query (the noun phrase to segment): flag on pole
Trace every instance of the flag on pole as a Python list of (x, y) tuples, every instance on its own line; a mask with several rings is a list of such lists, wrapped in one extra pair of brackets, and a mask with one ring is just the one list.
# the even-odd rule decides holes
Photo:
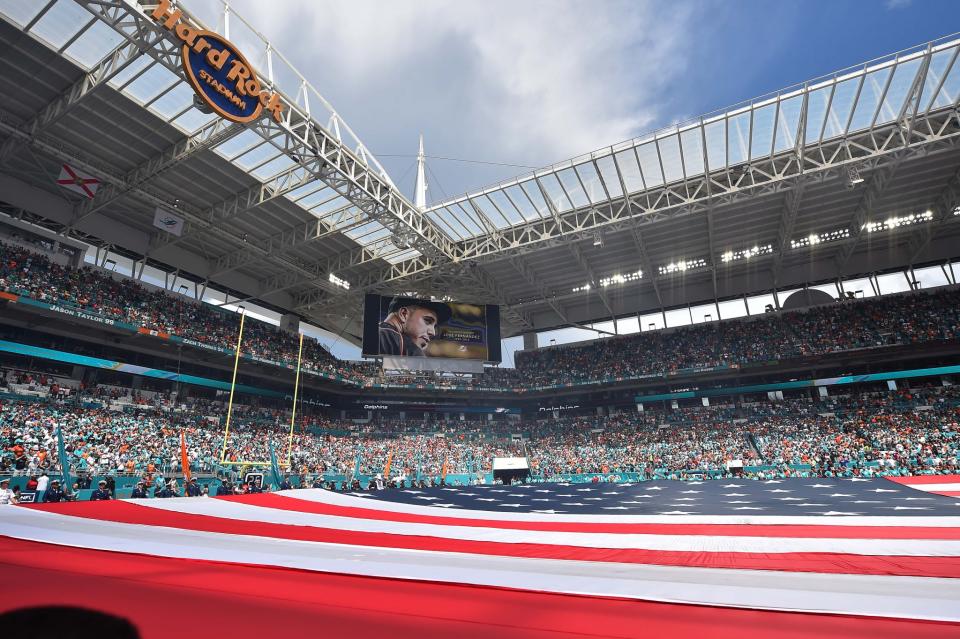
[(269, 445), (270, 456), (271, 472), (275, 489), (279, 489), (281, 482), (282, 484), (281, 474), (278, 465), (272, 440), (271, 438)]
[(57, 180), (57, 183), (67, 189), (80, 194), (90, 199), (94, 198), (96, 192), (100, 185), (100, 180), (92, 176), (86, 174), (67, 164), (63, 164)]
[(185, 219), (161, 208), (157, 207), (155, 210), (153, 225), (158, 228), (174, 235), (181, 236), (183, 231)]
[(181, 431), (180, 443), (181, 453), (181, 461), (182, 471), (184, 475), (184, 493), (186, 496), (187, 486), (191, 478), (190, 467), (186, 444), (184, 431)]
[(351, 479), (353, 480), (357, 479), (360, 471), (361, 460), (363, 449), (360, 445), (355, 459), (355, 463)]
[(383, 476), (385, 481), (389, 481), (390, 472), (392, 460), (393, 451), (391, 450), (388, 455), (383, 472)]
[(70, 463), (66, 451), (61, 428), (58, 427), (57, 431), (58, 449), (58, 454), (61, 466), (61, 478), (63, 489), (65, 492), (69, 494), (72, 484), (70, 473)]

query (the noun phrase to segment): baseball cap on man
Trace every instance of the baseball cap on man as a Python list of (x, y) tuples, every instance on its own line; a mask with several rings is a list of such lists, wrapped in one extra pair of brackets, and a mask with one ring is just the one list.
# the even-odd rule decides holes
[(411, 306), (416, 306), (429, 309), (437, 314), (437, 324), (443, 323), (450, 319), (452, 311), (447, 303), (402, 296), (396, 296), (391, 301), (387, 310), (388, 314), (395, 312), (401, 308)]

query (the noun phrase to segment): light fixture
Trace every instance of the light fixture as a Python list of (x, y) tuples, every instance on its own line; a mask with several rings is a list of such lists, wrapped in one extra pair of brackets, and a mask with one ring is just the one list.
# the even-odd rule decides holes
[(706, 267), (707, 265), (706, 260), (702, 258), (696, 258), (694, 259), (682, 260), (659, 266), (658, 271), (659, 275), (666, 275)]
[(603, 242), (602, 235), (598, 232), (594, 234), (593, 246), (603, 246)]
[(852, 189), (857, 185), (863, 183), (864, 179), (861, 174), (859, 166), (852, 164), (847, 166), (846, 181), (846, 185), (848, 189)]
[(821, 233), (812, 233), (808, 236), (797, 239), (791, 240), (791, 248), (794, 249), (817, 245), (818, 244), (846, 239), (850, 237), (849, 229), (843, 228)]
[(771, 243), (765, 245), (755, 245), (747, 249), (729, 250), (721, 254), (721, 262), (726, 263), (741, 260), (748, 260), (753, 257), (761, 255), (773, 254), (773, 247)]
[(896, 228), (930, 222), (933, 220), (933, 213), (930, 209), (920, 213), (913, 213), (900, 216), (893, 216), (884, 221), (870, 222), (865, 225), (867, 232), (870, 233), (887, 230), (891, 230)]
[(341, 278), (332, 273), (330, 273), (328, 277), (328, 281), (336, 286), (337, 286), (346, 290), (350, 290), (350, 283), (344, 279)]

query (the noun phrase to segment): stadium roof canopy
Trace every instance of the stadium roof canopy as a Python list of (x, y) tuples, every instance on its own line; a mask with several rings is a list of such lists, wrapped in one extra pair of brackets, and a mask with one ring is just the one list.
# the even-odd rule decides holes
[[(240, 125), (200, 111), (181, 67), (178, 41), (146, 14), (157, 3), (128, 0), (0, 0), (3, 90), (0, 101), (0, 201), (55, 230), (116, 247), (297, 314), (324, 327), (342, 326), (358, 336), (362, 293), (408, 291), (502, 305), (505, 335), (614, 317), (949, 259), (960, 255), (960, 40), (947, 38), (869, 62), (572, 159), (519, 178), (420, 210), (404, 197), (340, 115), (254, 28), (218, 0), (180, 2), (195, 22), (232, 40), (257, 70), (263, 85), (281, 91), (289, 107), (280, 123), (266, 116)], [(92, 200), (62, 190), (55, 181), (64, 163), (102, 181)], [(185, 219), (181, 237), (153, 226), (157, 208)]]

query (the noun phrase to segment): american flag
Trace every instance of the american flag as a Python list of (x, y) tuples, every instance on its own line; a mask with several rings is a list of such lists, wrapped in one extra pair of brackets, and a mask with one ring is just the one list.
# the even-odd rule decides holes
[[(756, 636), (960, 636), (960, 475), (887, 479), (798, 478), (763, 480), (657, 481), (635, 483), (491, 485), (344, 493), (313, 489), (221, 498), (183, 498), (74, 503), (0, 508), (0, 552), (6, 608), (14, 595), (42, 603), (63, 602), (63, 584), (72, 584), (67, 599), (118, 607), (146, 626), (172, 632), (161, 604), (172, 592), (204, 603), (215, 593), (232, 593), (229, 614), (212, 601), (200, 614), (217, 617), (222, 630), (247, 634), (269, 614), (277, 628), (324, 628), (327, 636), (337, 636), (338, 623), (350, 636), (437, 636), (648, 636), (661, 631), (676, 636), (750, 634)], [(140, 595), (155, 602), (138, 614), (129, 613)]]

